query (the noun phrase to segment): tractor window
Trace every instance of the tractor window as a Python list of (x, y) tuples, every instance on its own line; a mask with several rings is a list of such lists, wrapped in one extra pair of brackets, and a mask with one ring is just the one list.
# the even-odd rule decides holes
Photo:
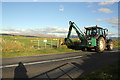
[(104, 30), (100, 29), (100, 35), (103, 35), (103, 31)]
[(93, 29), (91, 34), (94, 35), (96, 35), (97, 31), (96, 29)]
[(100, 29), (97, 29), (97, 34), (100, 34)]
[(98, 29), (87, 29), (86, 31), (86, 35), (91, 36), (93, 36), (97, 34), (99, 35), (103, 35), (107, 34), (107, 30), (96, 28)]
[(97, 31), (96, 29), (91, 29), (86, 31), (86, 35), (96, 35)]
[(86, 35), (89, 35), (90, 34), (90, 30), (86, 30)]
[(91, 35), (92, 30), (87, 30), (86, 33), (86, 35)]
[(90, 30), (89, 30), (89, 34), (90, 36), (92, 31)]

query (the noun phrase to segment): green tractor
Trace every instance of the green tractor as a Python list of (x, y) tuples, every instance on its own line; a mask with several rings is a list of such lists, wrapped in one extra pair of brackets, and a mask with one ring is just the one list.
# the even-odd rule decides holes
[[(103, 28), (97, 26), (97, 25), (92, 27), (88, 27), (84, 29), (87, 30), (83, 33), (75, 23), (70, 21), (69, 23), (70, 25), (68, 33), (67, 38), (65, 38), (65, 44), (66, 44), (68, 48), (75, 49), (80, 49), (84, 51), (85, 50), (91, 51), (89, 50), (94, 49), (95, 49), (96, 52), (102, 52), (106, 49), (109, 50), (113, 50), (113, 43), (111, 39), (107, 39), (106, 37), (108, 33), (108, 30), (107, 29), (103, 29)], [(74, 28), (78, 36), (79, 40), (80, 41), (74, 42), (70, 39), (72, 28)]]

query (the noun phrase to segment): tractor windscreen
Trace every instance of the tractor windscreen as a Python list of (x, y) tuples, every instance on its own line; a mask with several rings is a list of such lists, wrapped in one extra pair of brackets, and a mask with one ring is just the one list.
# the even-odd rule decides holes
[(96, 35), (97, 31), (97, 29), (87, 29), (86, 31), (86, 35), (90, 36), (91, 35)]

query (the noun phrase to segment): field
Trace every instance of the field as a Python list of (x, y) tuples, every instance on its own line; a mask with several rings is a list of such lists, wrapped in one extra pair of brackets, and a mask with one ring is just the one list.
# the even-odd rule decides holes
[(120, 39), (113, 39), (114, 48), (115, 47), (120, 47)]
[[(58, 53), (71, 52), (76, 52), (77, 50), (68, 49), (65, 45), (62, 45), (61, 47), (60, 43), (58, 47), (57, 44), (57, 42), (60, 41), (63, 42), (64, 40), (63, 38), (43, 38), (31, 37), (14, 36), (2, 35), (4, 36), (0, 35), (0, 39), (1, 39), (0, 43), (2, 52), (2, 54), (1, 54), (3, 58), (8, 57), (13, 57), (28, 56), (32, 56), (41, 55)], [(35, 46), (37, 45), (33, 45), (33, 40), (42, 40), (42, 44), (40, 41), (39, 45), (40, 44), (42, 45), (38, 47)], [(119, 40), (115, 39), (113, 40), (114, 46), (115, 47), (119, 47), (120, 43), (119, 44)], [(47, 40), (48, 41), (46, 45), (44, 45), (45, 43), (44, 44), (43, 40)], [(52, 45), (49, 43), (51, 43), (51, 41), (52, 39), (53, 41), (52, 41)], [(77, 39), (74, 39), (75, 42)], [(51, 46), (54, 47), (52, 49)], [(54, 41), (53, 39), (56, 39)], [(58, 41), (56, 41), (57, 39)], [(38, 49), (39, 48), (41, 49)]]
[[(44, 44), (43, 40), (47, 40), (48, 41), (46, 45), (46, 48), (48, 46), (50, 42), (53, 38), (42, 38), (28, 37), (14, 36), (8, 36), (4, 35), (3, 37), (2, 35), (2, 44), (3, 50), (1, 51), (5, 52), (9, 52), (22, 51), (30, 51), (34, 49), (34, 44), (35, 44), (33, 40), (37, 40), (36, 41), (40, 40), (40, 43), (38, 44), (43, 45), (44, 45)], [(54, 41), (52, 45), (55, 45), (56, 43), (56, 41)], [(60, 38), (54, 38), (57, 39), (62, 39)]]
[[(49, 46), (51, 46), (49, 44), (51, 40), (53, 40), (52, 43), (52, 45), (53, 47), (56, 43), (56, 41), (52, 39), (61, 40), (62, 42), (63, 40), (63, 38), (42, 38), (30, 37), (14, 36), (2, 35), (4, 36), (0, 36), (2, 39), (1, 38), (1, 43), (0, 43), (2, 47), (1, 50), (2, 48), (2, 56), (3, 58), (12, 57), (28, 56), (34, 56), (41, 55), (45, 54), (43, 55), (50, 54), (60, 53), (69, 52), (76, 52), (75, 50), (69, 49), (64, 45), (65, 46), (59, 46), (57, 49), (57, 47), (50, 49), (52, 48), (47, 48)], [(30, 42), (33, 40), (48, 40), (47, 44), (46, 44), (46, 48), (44, 48), (38, 49), (35, 47), (34, 47), (33, 43)], [(41, 43), (41, 45), (44, 45), (44, 43)]]

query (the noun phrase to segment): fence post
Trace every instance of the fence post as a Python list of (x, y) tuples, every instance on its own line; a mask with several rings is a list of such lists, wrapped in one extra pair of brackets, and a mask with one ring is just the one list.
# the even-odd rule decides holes
[(59, 46), (59, 39), (57, 39), (57, 49)]
[(33, 47), (33, 40), (30, 40), (30, 47)]
[(39, 48), (40, 45), (39, 44), (39, 39), (38, 42), (38, 50)]
[(44, 42), (45, 44), (45, 49), (46, 47), (46, 42)]
[(51, 40), (51, 45), (50, 43), (52, 49), (52, 38)]
[(59, 47), (61, 47), (62, 41), (60, 38), (59, 43)]

